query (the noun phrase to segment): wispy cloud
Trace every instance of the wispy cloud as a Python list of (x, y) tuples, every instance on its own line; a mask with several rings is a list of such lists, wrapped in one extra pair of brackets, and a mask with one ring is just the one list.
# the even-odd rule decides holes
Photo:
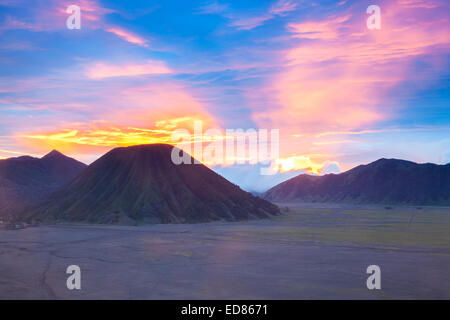
[(279, 0), (267, 9), (263, 10), (258, 10), (259, 12), (255, 14), (249, 14), (234, 10), (227, 4), (220, 4), (216, 1), (199, 8), (198, 13), (203, 14), (218, 14), (230, 20), (229, 25), (239, 30), (251, 30), (278, 16), (284, 16), (297, 8), (297, 4), (291, 0)]
[[(16, 151), (1, 149), (0, 148), (0, 153), (16, 156), (21, 156), (26, 155), (38, 157), (39, 156), (38, 154), (28, 153), (29, 152)], [(11, 156), (0, 156), (0, 158), (6, 159), (7, 158)]]
[[(437, 52), (450, 52), (448, 42), (450, 31), (441, 27), (445, 20), (437, 14), (433, 16), (425, 14), (418, 8), (406, 8), (397, 3), (391, 2), (384, 5), (383, 28), (375, 31), (367, 30), (352, 8), (331, 18), (289, 24), (288, 28), (294, 38), (308, 39), (297, 46), (286, 51), (284, 70), (274, 77), (265, 91), (278, 102), (280, 108), (272, 108), (267, 114), (264, 110), (255, 112), (257, 120), (275, 123), (280, 127), (291, 127), (298, 133), (298, 125), (306, 132), (313, 132), (324, 127), (332, 128), (341, 131), (350, 131), (388, 119), (392, 111), (382, 107), (381, 103), (385, 98), (388, 90), (402, 81), (421, 76), (411, 69), (411, 61), (419, 57), (424, 58)], [(429, 66), (439, 69), (439, 63), (432, 59)], [(433, 5), (444, 4), (439, 1), (433, 1)], [(415, 23), (410, 23), (413, 16)]]
[(297, 3), (291, 0), (280, 0), (272, 6), (269, 11), (271, 14), (278, 15), (283, 15), (287, 13), (288, 12), (295, 10), (297, 7)]
[(112, 28), (107, 28), (106, 31), (114, 34), (126, 41), (130, 43), (136, 44), (140, 46), (146, 47), (148, 46), (147, 41), (147, 40), (137, 35), (123, 29), (116, 27), (110, 27)]
[(218, 1), (214, 1), (210, 3), (199, 8), (198, 7), (197, 13), (204, 14), (219, 14), (224, 12), (228, 9), (229, 5), (227, 4), (219, 4)]
[(126, 63), (118, 65), (114, 65), (102, 62), (98, 62), (91, 65), (87, 68), (86, 74), (89, 78), (94, 79), (100, 79), (116, 77), (130, 77), (142, 75), (170, 74), (172, 72), (163, 62), (159, 61), (154, 61), (150, 60), (145, 63), (141, 64), (132, 64)]
[[(253, 118), (259, 126), (282, 128), (282, 153), (286, 158), (297, 157), (300, 152), (293, 150), (301, 150), (301, 154), (318, 153), (328, 154), (330, 161), (340, 157), (342, 150), (358, 153), (375, 147), (374, 142), (364, 143), (373, 136), (364, 136), (369, 133), (389, 134), (382, 124), (392, 120), (398, 113), (398, 107), (391, 100), (390, 92), (406, 81), (426, 81), (430, 74), (441, 71), (446, 62), (435, 57), (450, 52), (448, 41), (450, 37), (450, 30), (440, 27), (449, 21), (441, 12), (446, 6), (445, 2), (436, 0), (429, 2), (426, 10), (410, 3), (387, 2), (382, 6), (383, 22), (381, 30), (368, 30), (364, 24), (366, 16), (360, 5), (351, 6), (338, 14), (319, 19), (315, 18), (289, 23), (286, 28), (292, 35), (290, 44), (296, 43), (284, 51), (284, 66), (276, 73), (269, 76), (265, 86), (256, 89), (249, 96), (253, 111)], [(427, 64), (428, 73), (418, 72), (414, 65), (415, 61), (421, 61)], [(323, 163), (323, 159), (311, 158), (314, 163)], [(340, 135), (339, 139), (327, 140), (334, 135)], [(346, 139), (358, 135), (358, 140)], [(294, 133), (302, 137), (293, 138)]]
[[(448, 3), (443, 0), (381, 0), (382, 30), (366, 29), (366, 4), (354, 1), (337, 2), (280, 0), (244, 2), (222, 0), (202, 2), (204, 6), (184, 1), (160, 2), (150, 8), (146, 2), (113, 4), (108, 0), (97, 1), (91, 0), (77, 1), (82, 8), (82, 31), (66, 30), (66, 5), (57, 0), (37, 1), (31, 7), (26, 0), (0, 0), (11, 8), (0, 13), (1, 50), (0, 61), (0, 133), (9, 136), (0, 142), (0, 149), (43, 153), (54, 147), (73, 155), (93, 152), (98, 154), (116, 145), (155, 141), (171, 130), (197, 119), (231, 127), (279, 128), (281, 135), (281, 156), (286, 167), (325, 173), (326, 162), (337, 161), (342, 169), (378, 156), (415, 155), (410, 159), (420, 159), (426, 153), (430, 159), (448, 159), (448, 144), (419, 140), (428, 135), (436, 141), (445, 139), (449, 132), (436, 132), (438, 123), (448, 122), (445, 105), (449, 47), (448, 14)], [(431, 125), (430, 131), (403, 130), (410, 123)], [(430, 99), (415, 100), (419, 90)], [(405, 146), (393, 143), (403, 137)], [(420, 142), (412, 144), (410, 136)], [(117, 13), (108, 7), (121, 9)], [(151, 52), (156, 47), (165, 49)]]
[(304, 39), (320, 39), (325, 40), (336, 39), (340, 32), (340, 28), (352, 17), (348, 13), (347, 15), (336, 17), (322, 21), (310, 21), (299, 23), (292, 23), (288, 24), (289, 31), (295, 34), (294, 37)]
[[(76, 85), (70, 90), (65, 90), (63, 95), (66, 99), (52, 105), (42, 106), (39, 126), (35, 125), (31, 129), (29, 125), (35, 118), (20, 119), (18, 125), (14, 130), (14, 134), (17, 144), (33, 152), (44, 152), (49, 149), (55, 149), (72, 154), (99, 154), (112, 147), (137, 144), (161, 142), (169, 143), (173, 128), (181, 127), (192, 131), (194, 120), (202, 120), (205, 126), (218, 127), (214, 116), (209, 113), (208, 106), (198, 99), (195, 94), (180, 84), (156, 81), (150, 84), (148, 80), (142, 82), (147, 84), (137, 85), (135, 79), (120, 78), (116, 81), (100, 81), (94, 85), (90, 80), (91, 89), (78, 90)], [(83, 105), (76, 108), (70, 106), (72, 100), (77, 100)], [(65, 120), (64, 115), (77, 113), (79, 121), (73, 116)], [(59, 101), (59, 94), (53, 102)]]
[(434, 1), (424, 0), (399, 0), (399, 2), (402, 6), (410, 8), (420, 8), (429, 9), (438, 7), (439, 5), (433, 2)]
[(32, 24), (28, 22), (23, 21), (16, 17), (9, 15), (8, 14), (0, 25), (0, 30), (38, 30), (37, 26)]
[(227, 17), (231, 19), (230, 25), (240, 30), (250, 30), (262, 25), (267, 21), (273, 18), (273, 16), (269, 14), (263, 14), (265, 15), (257, 16), (251, 16), (249, 17), (241, 16), (227, 15), (229, 16)]
[[(0, 31), (11, 30), (27, 30), (35, 32), (63, 30), (67, 28), (65, 22), (68, 16), (66, 9), (68, 5), (62, 5), (57, 1), (49, 1), (45, 6), (35, 5), (32, 16), (22, 17), (18, 17), (8, 14), (0, 25)], [(114, 34), (125, 41), (144, 47), (148, 46), (147, 39), (144, 38), (120, 27), (108, 24), (105, 20), (105, 16), (117, 11), (102, 6), (97, 0), (80, 0), (77, 3), (81, 10), (82, 29), (94, 30), (101, 29)], [(23, 7), (28, 8), (28, 3), (20, 3), (16, 6)], [(6, 6), (15, 6), (7, 3)]]
[[(30, 9), (30, 2), (4, 2), (3, 5), (7, 7), (19, 8), (25, 12), (29, 12), (32, 14), (25, 16), (14, 16), (11, 14), (7, 15), (2, 24), (0, 24), (0, 30), (14, 30), (23, 29), (35, 32), (61, 30), (66, 29), (66, 19), (68, 16), (66, 9), (70, 3), (62, 4), (60, 1), (52, 0), (43, 2), (35, 2)], [(80, 7), (82, 14), (82, 27), (97, 29), (103, 27), (103, 17), (108, 14), (115, 12), (115, 11), (100, 5), (98, 1), (94, 0), (79, 0), (76, 4)]]

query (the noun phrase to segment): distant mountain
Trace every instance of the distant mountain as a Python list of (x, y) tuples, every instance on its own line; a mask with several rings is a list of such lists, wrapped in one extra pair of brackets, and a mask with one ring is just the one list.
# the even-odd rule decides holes
[(263, 198), (270, 201), (281, 202), (295, 201), (308, 202), (360, 203), (385, 204), (426, 205), (450, 205), (450, 165), (420, 164), (408, 161), (392, 159), (381, 159), (367, 165), (361, 165), (341, 174), (329, 174), (322, 176), (314, 176), (303, 174), (281, 183), (264, 193)]
[(172, 146), (163, 144), (153, 144), (114, 149), (92, 164), (67, 186), (53, 195), (42, 205), (28, 215), (30, 220), (128, 224), (141, 223), (188, 223), (221, 220), (234, 221), (268, 217), (279, 214), (278, 207), (241, 189), (202, 164), (188, 164), (174, 165), (171, 159)]
[(27, 156), (0, 160), (0, 217), (9, 217), (24, 209), (26, 207), (35, 204), (52, 193), (78, 175), (87, 165), (68, 157), (56, 151), (53, 151), (40, 159)]

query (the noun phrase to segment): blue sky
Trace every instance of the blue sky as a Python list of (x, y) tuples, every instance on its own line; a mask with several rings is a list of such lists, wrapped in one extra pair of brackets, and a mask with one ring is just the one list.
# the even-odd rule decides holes
[[(384, 157), (406, 159), (419, 162), (450, 163), (449, 60), (449, 3), (442, 0), (415, 0), (376, 1), (381, 10), (381, 30), (369, 30), (366, 25), (368, 1), (296, 1), (292, 0), (252, 1), (46, 1), (0, 0), (0, 157), (4, 158), (25, 154), (40, 156), (55, 148), (71, 156), (89, 163), (113, 147), (139, 143), (166, 142), (173, 127), (191, 129), (193, 119), (202, 120), (207, 128), (251, 128), (280, 129), (280, 162), (289, 164), (282, 174), (272, 179), (258, 177), (258, 166), (234, 168), (220, 164), (214, 168), (233, 181), (246, 180), (246, 189), (258, 189), (300, 172), (328, 173), (343, 170)], [(81, 7), (81, 30), (70, 30), (66, 28), (67, 8), (72, 3)]]

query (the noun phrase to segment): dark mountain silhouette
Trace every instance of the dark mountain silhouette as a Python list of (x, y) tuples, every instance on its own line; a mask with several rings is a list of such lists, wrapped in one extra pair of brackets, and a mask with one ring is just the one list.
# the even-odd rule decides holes
[(291, 201), (314, 202), (355, 203), (424, 205), (450, 205), (450, 164), (444, 165), (438, 165), (429, 163), (419, 164), (408, 161), (392, 159), (380, 159), (367, 165), (361, 165), (341, 174), (329, 174), (322, 176), (314, 176), (303, 174), (286, 181), (272, 188), (263, 194), (263, 198), (276, 202)]
[(118, 223), (123, 224), (146, 223), (188, 223), (221, 220), (233, 221), (267, 217), (279, 214), (278, 207), (241, 189), (202, 164), (188, 164), (174, 165), (171, 159), (172, 145), (153, 144), (114, 149), (92, 164), (67, 186), (53, 195), (42, 205), (28, 215), (28, 220), (85, 222), (94, 223)]
[(35, 204), (39, 201), (69, 182), (84, 169), (86, 165), (71, 158), (65, 156), (57, 151), (53, 151), (40, 159), (27, 156), (0, 160), (0, 217), (10, 217), (27, 207)]

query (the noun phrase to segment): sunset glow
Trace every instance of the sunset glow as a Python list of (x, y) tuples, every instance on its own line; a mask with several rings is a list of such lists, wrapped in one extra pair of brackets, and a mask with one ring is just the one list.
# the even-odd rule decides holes
[[(448, 75), (450, 29), (445, 27), (448, 23), (449, 3), (443, 0), (414, 0), (380, 1), (382, 20), (381, 30), (369, 30), (366, 25), (368, 2), (344, 1), (331, 4), (320, 1), (315, 5), (291, 0), (265, 0), (250, 4), (234, 1), (202, 1), (198, 3), (175, 1), (152, 7), (93, 0), (81, 0), (82, 24), (81, 30), (68, 30), (65, 24), (67, 16), (65, 3), (51, 0), (44, 4), (36, 3), (31, 10), (23, 3), (0, 2), (0, 52), (0, 158), (24, 154), (40, 156), (55, 148), (88, 164), (113, 147), (155, 143), (170, 143), (173, 130), (184, 129), (192, 132), (195, 119), (203, 121), (203, 129), (280, 129), (280, 154), (277, 164), (282, 172), (322, 174), (343, 170), (384, 157), (400, 158), (421, 162), (450, 163), (450, 125)], [(211, 142), (215, 139), (192, 136), (192, 141)], [(226, 166), (231, 161), (224, 156), (222, 163), (208, 164)]]

